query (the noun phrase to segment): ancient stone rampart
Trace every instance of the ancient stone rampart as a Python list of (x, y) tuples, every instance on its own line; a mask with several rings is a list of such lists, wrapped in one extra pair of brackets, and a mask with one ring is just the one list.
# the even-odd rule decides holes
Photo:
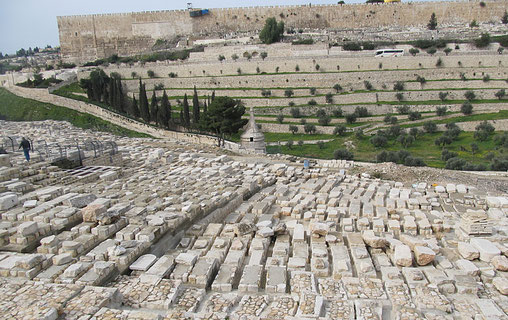
[(285, 22), (286, 27), (337, 30), (352, 30), (358, 28), (374, 28), (399, 27), (404, 28), (425, 27), (433, 11), (441, 26), (452, 25), (465, 26), (475, 19), (478, 23), (489, 22), (499, 22), (504, 12), (508, 7), (508, 2), (503, 0), (486, 1), (486, 6), (480, 6), (479, 1), (431, 2), (380, 4), (318, 5), (210, 9), (210, 15), (195, 18), (191, 18), (188, 11), (183, 10), (73, 16), (65, 16), (57, 17), (62, 55), (65, 60), (74, 61), (87, 61), (109, 56), (113, 54), (128, 55), (149, 51), (158, 39), (170, 39), (176, 36), (189, 36), (222, 35), (239, 32), (258, 32), (267, 18), (274, 17)]

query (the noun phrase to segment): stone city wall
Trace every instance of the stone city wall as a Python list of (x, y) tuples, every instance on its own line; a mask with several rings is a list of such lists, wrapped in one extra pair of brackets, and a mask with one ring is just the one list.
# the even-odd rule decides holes
[(150, 51), (157, 39), (170, 39), (176, 36), (196, 36), (219, 35), (241, 32), (257, 32), (262, 28), (267, 18), (274, 17), (285, 22), (286, 27), (320, 29), (343, 29), (397, 27), (423, 27), (427, 24), (431, 14), (435, 12), (438, 22), (442, 25), (466, 25), (475, 20), (480, 23), (500, 21), (502, 15), (508, 6), (507, 1), (498, 0), (494, 1), (486, 1), (486, 6), (481, 8), (478, 1), (398, 3), (387, 4), (314, 5), (210, 9), (210, 14), (196, 18), (191, 18), (187, 10), (141, 12), (133, 13), (68, 16), (57, 17), (62, 57), (69, 61), (88, 61), (109, 56), (113, 54), (126, 55)]

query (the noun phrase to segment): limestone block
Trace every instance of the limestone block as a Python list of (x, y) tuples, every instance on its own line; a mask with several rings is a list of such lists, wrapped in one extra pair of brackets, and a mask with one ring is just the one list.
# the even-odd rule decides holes
[(74, 278), (78, 276), (88, 269), (88, 264), (82, 263), (83, 262), (78, 262), (69, 266), (64, 272), (64, 277), (69, 278)]
[(464, 271), (469, 275), (471, 276), (475, 276), (479, 275), (480, 271), (478, 267), (473, 263), (471, 261), (463, 259), (460, 259), (455, 262), (455, 263), (459, 269), (463, 270)]
[(311, 232), (311, 234), (316, 235), (322, 236), (326, 236), (330, 230), (330, 229), (328, 225), (324, 223), (314, 222), (315, 223), (310, 223), (309, 227)]
[(93, 194), (80, 194), (75, 196), (64, 201), (64, 205), (78, 208), (82, 208), (86, 207), (89, 203), (93, 202), (93, 201), (98, 198)]
[(37, 205), (37, 200), (28, 200), (23, 203), (23, 207), (26, 208), (35, 208)]
[(16, 206), (19, 203), (18, 198), (16, 194), (8, 194), (0, 196), (0, 210), (7, 210), (11, 208)]
[(489, 240), (477, 238), (474, 238), (470, 240), (470, 244), (475, 247), (479, 251), (480, 255), (480, 260), (488, 262), (494, 257), (501, 254), (501, 251), (491, 242)]
[(106, 213), (107, 209), (104, 205), (98, 204), (90, 204), (81, 210), (84, 222), (94, 222), (94, 223), (98, 222), (98, 218), (103, 214)]
[(459, 242), (458, 245), (458, 251), (461, 256), (465, 259), (470, 260), (478, 259), (480, 257), (480, 253), (475, 247), (468, 243), (464, 242)]
[(428, 247), (424, 246), (415, 246), (414, 251), (416, 260), (418, 264), (422, 266), (431, 263), (434, 259), (436, 254), (435, 254), (433, 250)]
[(59, 242), (58, 238), (54, 235), (43, 238), (43, 239), (40, 240), (41, 245), (47, 247), (52, 247), (57, 246)]
[(272, 228), (267, 227), (263, 227), (257, 231), (257, 235), (262, 236), (260, 237), (266, 238), (274, 235), (274, 230), (273, 232)]
[(17, 233), (23, 236), (27, 236), (35, 234), (37, 231), (38, 233), (38, 226), (37, 222), (28, 221), (21, 224), (17, 227)]
[(508, 279), (503, 277), (495, 277), (493, 281), (492, 282), (494, 286), (500, 293), (504, 295), (508, 295)]
[(362, 233), (362, 237), (365, 243), (369, 246), (373, 248), (384, 248), (388, 246), (388, 242), (386, 239), (376, 236), (375, 237), (374, 231), (371, 230), (367, 230)]
[(73, 259), (72, 255), (69, 253), (63, 253), (61, 254), (55, 255), (53, 258), (53, 264), (56, 265), (63, 265), (68, 263), (72, 261)]
[(198, 257), (197, 255), (193, 253), (188, 252), (186, 253), (181, 253), (175, 258), (175, 262), (179, 264), (182, 264), (192, 266), (196, 261)]
[(154, 264), (157, 259), (156, 255), (150, 254), (146, 254), (141, 256), (136, 260), (136, 261), (129, 266), (129, 269), (136, 271), (146, 271)]
[(395, 246), (394, 254), (394, 258), (395, 264), (401, 266), (406, 267), (410, 267), (412, 264), (412, 255), (410, 247), (406, 245), (400, 244)]
[(490, 260), (491, 264), (499, 271), (508, 271), (508, 259), (506, 256), (498, 255), (500, 256), (496, 256)]

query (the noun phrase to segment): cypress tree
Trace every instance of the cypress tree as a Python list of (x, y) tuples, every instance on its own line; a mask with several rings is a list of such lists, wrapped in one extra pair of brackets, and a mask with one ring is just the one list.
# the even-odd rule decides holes
[(108, 102), (109, 106), (113, 108), (113, 109), (117, 109), (117, 106), (115, 102), (116, 96), (116, 82), (114, 79), (110, 79), (109, 84), (109, 100)]
[(166, 128), (169, 127), (169, 121), (171, 117), (170, 114), (170, 106), (166, 92), (164, 91), (161, 101), (161, 105), (158, 109), (157, 116), (157, 122), (162, 126)]
[(205, 102), (204, 105), (203, 110), (203, 114), (206, 114), (207, 112), (207, 102)]
[(190, 126), (190, 114), (188, 100), (187, 94), (184, 95), (183, 108), (184, 126), (187, 128), (191, 127)]
[(193, 124), (197, 126), (199, 122), (200, 113), (200, 109), (198, 96), (196, 88), (196, 86), (194, 86), (193, 105)]
[(215, 89), (212, 93), (211, 101), (213, 102), (215, 98)]
[(116, 91), (115, 89), (116, 94), (116, 98), (117, 110), (122, 113), (124, 113), (126, 112), (125, 103), (125, 99), (122, 86), (121, 79), (116, 79)]
[(140, 78), (139, 103), (139, 108), (140, 114), (143, 120), (148, 123), (150, 121), (150, 117), (148, 101), (146, 94), (146, 89), (145, 84), (142, 84)]
[(139, 118), (140, 114), (139, 107), (138, 109), (138, 104), (135, 97), (133, 97), (133, 101), (131, 105), (131, 113), (129, 114), (135, 118)]
[(181, 126), (185, 126), (184, 121), (184, 117), (182, 109), (180, 112), (180, 124)]
[(154, 90), (152, 96), (152, 97), (150, 105), (150, 120), (159, 124), (157, 120), (158, 107), (156, 95)]

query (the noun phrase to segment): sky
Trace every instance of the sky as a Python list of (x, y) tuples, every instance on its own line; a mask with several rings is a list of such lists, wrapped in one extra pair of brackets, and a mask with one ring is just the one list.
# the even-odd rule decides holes
[[(195, 8), (209, 8), (234, 7), (284, 5), (321, 4), (336, 4), (338, 0), (252, 0), (248, 1), (220, 0), (186, 0), (179, 2), (172, 0), (89, 0), (82, 1), (76, 0), (15, 0), (11, 1), (3, 0), (0, 9), (0, 52), (11, 55), (21, 48), (55, 46), (59, 46), (58, 30), (56, 16), (108, 13), (135, 12), (141, 11), (164, 10), (186, 9), (187, 1), (191, 1)], [(361, 0), (345, 0), (346, 3), (352, 3), (365, 2)]]

